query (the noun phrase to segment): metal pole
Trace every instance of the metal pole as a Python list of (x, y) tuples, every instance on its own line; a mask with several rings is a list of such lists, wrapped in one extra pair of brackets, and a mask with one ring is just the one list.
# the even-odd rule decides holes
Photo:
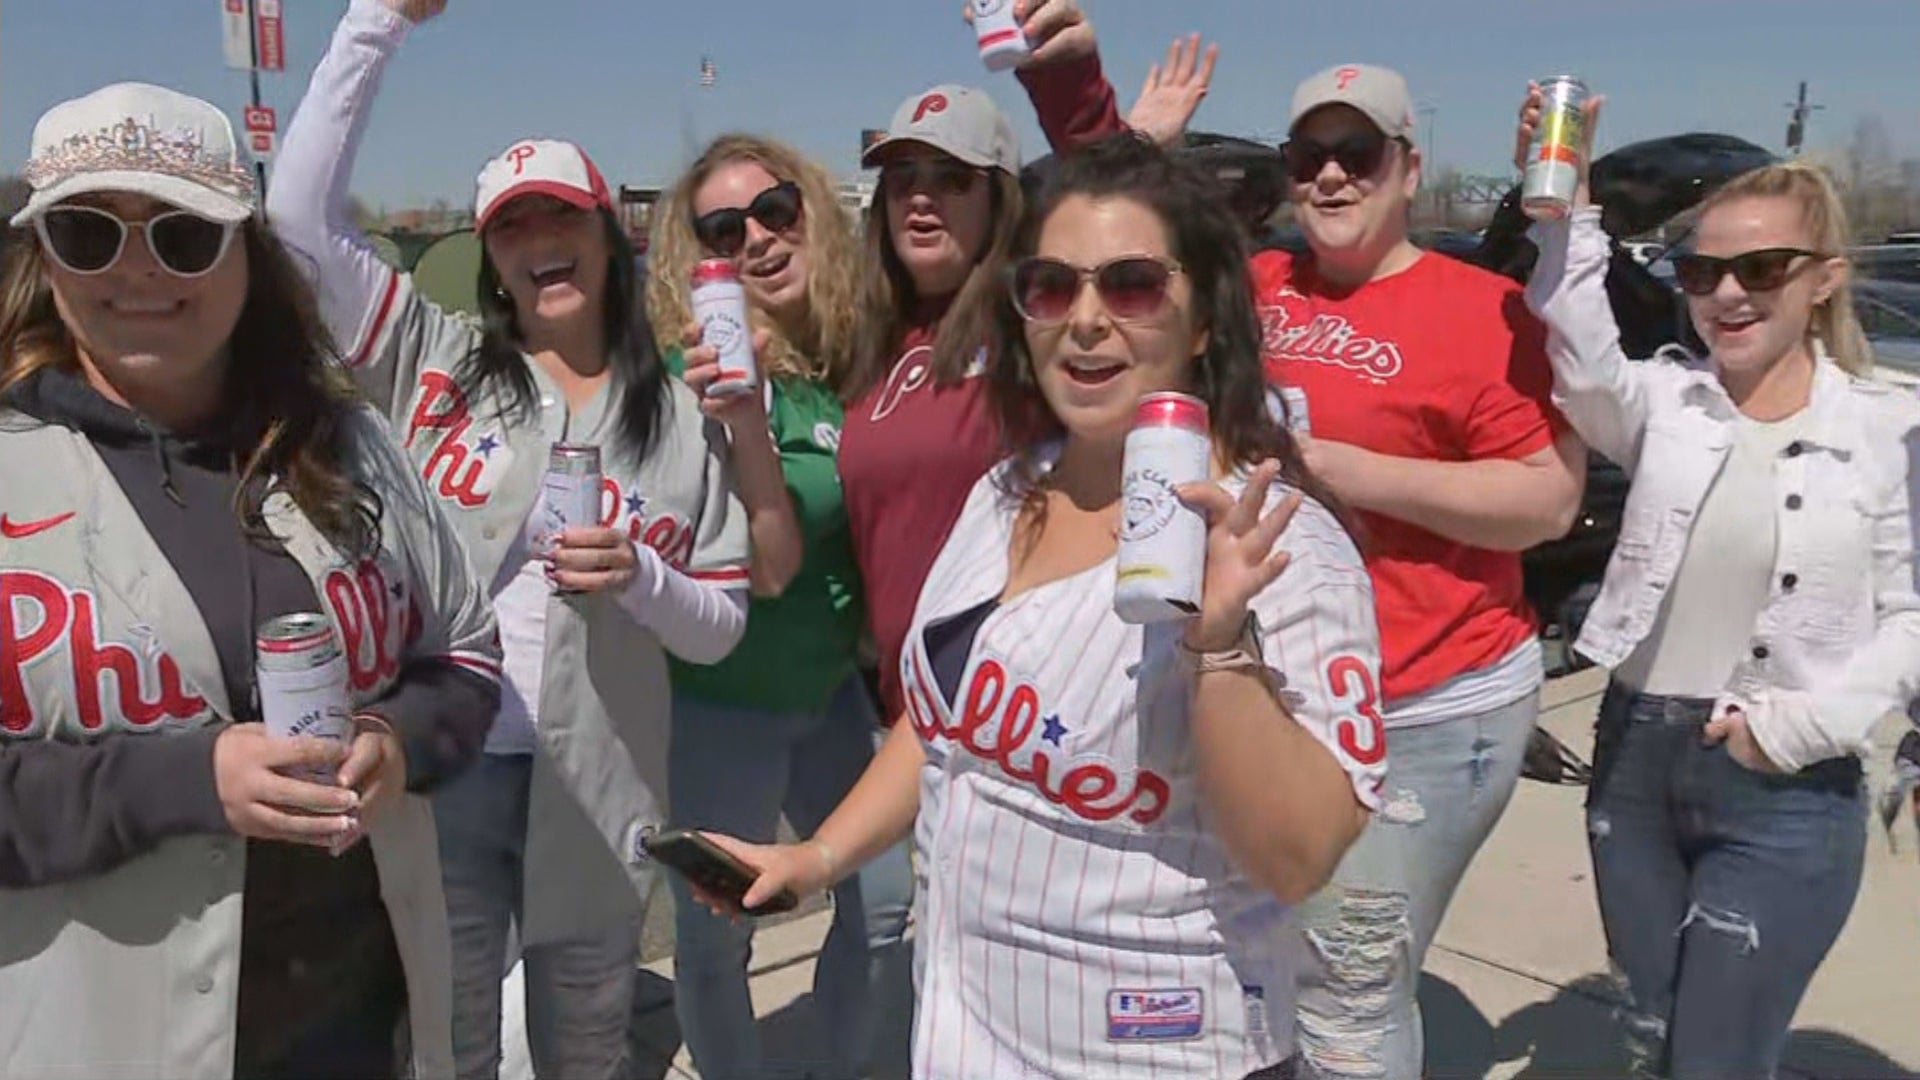
[[(247, 15), (250, 61), (249, 71), (251, 104), (255, 109), (261, 105), (261, 97), (259, 71), (259, 59), (258, 24), (255, 9), (255, 0), (247, 0)], [(255, 167), (260, 199), (263, 206), (266, 193), (267, 176), (265, 162), (256, 157)]]

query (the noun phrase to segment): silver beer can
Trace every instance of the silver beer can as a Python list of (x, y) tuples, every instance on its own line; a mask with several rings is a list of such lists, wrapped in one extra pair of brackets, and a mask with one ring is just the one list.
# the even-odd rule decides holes
[(702, 259), (693, 269), (690, 300), (694, 315), (702, 330), (701, 342), (718, 350), (719, 376), (706, 390), (709, 395), (750, 393), (759, 387), (760, 376), (752, 346), (752, 331), (748, 316), (745, 292), (731, 259)]
[(1590, 94), (1586, 84), (1576, 76), (1562, 75), (1541, 81), (1543, 99), (1542, 112), (1527, 161), (1522, 187), (1521, 204), (1526, 215), (1539, 220), (1560, 219), (1571, 212), (1576, 197), (1583, 150), (1585, 117), (1583, 107)]
[(1199, 613), (1205, 566), (1207, 525), (1203, 516), (1180, 501), (1174, 491), (1181, 484), (1210, 480), (1212, 452), (1208, 407), (1199, 398), (1177, 393), (1155, 393), (1142, 396), (1124, 450), (1121, 534), (1118, 547), (1114, 610), (1122, 621), (1141, 625), (1187, 618)]
[(537, 531), (544, 545), (550, 545), (566, 528), (595, 527), (602, 523), (602, 492), (601, 457), (599, 447), (585, 444), (553, 443), (550, 449), (548, 467), (542, 482), (540, 497), (540, 523)]
[[(309, 736), (347, 743), (353, 734), (353, 713), (349, 689), (349, 667), (329, 619), (318, 612), (301, 612), (274, 617), (261, 625), (256, 636), (256, 675), (262, 721), (271, 737)], [(331, 768), (300, 769), (299, 775), (319, 783), (334, 782)]]

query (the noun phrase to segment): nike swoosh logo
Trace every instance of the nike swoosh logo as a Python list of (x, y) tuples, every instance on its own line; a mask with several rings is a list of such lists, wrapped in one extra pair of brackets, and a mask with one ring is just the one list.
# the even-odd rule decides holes
[(0, 514), (0, 534), (10, 539), (24, 539), (48, 530), (62, 524), (75, 516), (75, 512), (71, 511), (34, 522), (16, 523), (4, 514)]

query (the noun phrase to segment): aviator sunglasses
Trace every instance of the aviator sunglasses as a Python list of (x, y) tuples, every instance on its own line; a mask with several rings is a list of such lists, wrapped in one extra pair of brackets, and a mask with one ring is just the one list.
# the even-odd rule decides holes
[(184, 210), (166, 211), (143, 222), (130, 222), (97, 207), (64, 205), (53, 207), (35, 221), (35, 227), (44, 247), (56, 262), (71, 273), (91, 276), (107, 271), (120, 260), (130, 230), (139, 230), (156, 262), (171, 275), (195, 279), (209, 272), (217, 265), (231, 241), (236, 225), (214, 221)]
[[(1713, 293), (1727, 274), (1731, 272), (1741, 287), (1749, 293), (1769, 292), (1779, 288), (1805, 268), (1831, 256), (1800, 248), (1778, 247), (1752, 250), (1732, 257), (1720, 257), (1691, 253), (1677, 255), (1671, 260), (1676, 281), (1684, 292), (1696, 296), (1705, 296)], [(1811, 260), (1796, 267), (1795, 262), (1803, 257)]]
[(750, 218), (772, 233), (780, 233), (792, 228), (799, 219), (802, 207), (802, 193), (794, 181), (782, 181), (761, 192), (744, 208), (723, 208), (696, 217), (693, 222), (694, 233), (701, 244), (716, 255), (729, 258), (736, 256), (745, 245), (747, 231), (746, 222)]
[(1141, 321), (1159, 314), (1168, 304), (1171, 276), (1184, 270), (1177, 262), (1146, 255), (1129, 255), (1110, 260), (1088, 270), (1054, 258), (1034, 256), (1018, 261), (1011, 273), (1011, 300), (1017, 312), (1027, 321), (1040, 324), (1062, 323), (1072, 310), (1083, 281), (1090, 280), (1109, 315), (1117, 321)]
[(1356, 180), (1372, 176), (1382, 165), (1391, 140), (1379, 131), (1370, 128), (1351, 133), (1331, 143), (1324, 143), (1300, 137), (1290, 138), (1281, 148), (1290, 178), (1296, 183), (1311, 183), (1317, 178), (1329, 160), (1336, 161), (1347, 176)]
[(890, 163), (883, 166), (880, 175), (881, 185), (887, 194), (897, 198), (904, 198), (916, 190), (924, 190), (943, 195), (954, 196), (965, 194), (971, 187), (981, 172), (956, 160), (942, 158), (932, 160), (922, 159)]

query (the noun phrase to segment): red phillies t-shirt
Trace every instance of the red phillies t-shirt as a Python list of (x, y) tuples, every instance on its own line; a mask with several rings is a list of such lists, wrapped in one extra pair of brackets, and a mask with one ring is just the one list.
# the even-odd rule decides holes
[(948, 387), (933, 384), (932, 326), (912, 329), (887, 379), (846, 407), (838, 459), (846, 508), (869, 611), (869, 619), (880, 654), (880, 674), (887, 724), (896, 720), (904, 708), (897, 662), (924, 580), (975, 484), (1000, 457), (999, 430), (986, 397), (986, 381), (976, 374)]
[[(1310, 259), (1263, 251), (1251, 263), (1264, 336), (1263, 355), (1270, 380), (1304, 390), (1312, 435), (1399, 457), (1446, 461), (1525, 457), (1551, 446), (1564, 422), (1550, 403), (1552, 375), (1544, 350), (1545, 329), (1525, 308), (1521, 287), (1507, 279), (1442, 255), (1424, 254), (1407, 270), (1341, 294), (1316, 281)], [(1499, 661), (1537, 630), (1524, 596), (1520, 555), (1465, 546), (1404, 521), (1361, 512), (1364, 554), (1375, 588), (1385, 698), (1392, 702)]]

